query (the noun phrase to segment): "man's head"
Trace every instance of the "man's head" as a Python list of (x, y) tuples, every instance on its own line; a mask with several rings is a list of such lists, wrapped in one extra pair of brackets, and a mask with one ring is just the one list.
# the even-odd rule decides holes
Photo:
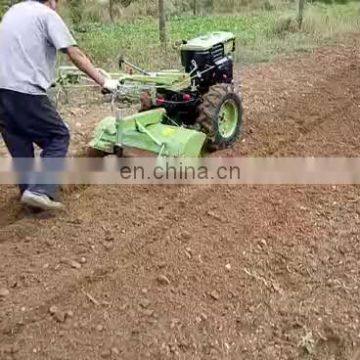
[(49, 6), (52, 10), (56, 11), (57, 9), (58, 0), (35, 0), (37, 1), (44, 4), (45, 5)]

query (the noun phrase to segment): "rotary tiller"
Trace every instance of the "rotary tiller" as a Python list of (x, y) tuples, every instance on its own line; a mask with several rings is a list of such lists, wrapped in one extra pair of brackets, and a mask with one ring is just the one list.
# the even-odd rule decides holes
[(181, 54), (181, 60), (184, 70), (180, 71), (173, 71), (147, 72), (121, 58), (120, 62), (121, 68), (125, 64), (131, 69), (130, 74), (121, 73), (119, 77), (119, 85), (117, 90), (113, 95), (113, 100), (117, 99), (121, 101), (134, 96), (140, 99), (141, 109), (139, 113), (128, 117), (117, 116), (113, 117), (108, 117), (101, 121), (95, 130), (94, 137), (90, 144), (91, 149), (103, 154), (110, 154), (119, 153), (125, 147), (135, 148), (156, 153), (162, 156), (181, 157), (199, 157), (204, 150), (216, 150), (230, 147), (239, 139), (242, 122), (242, 106), (240, 97), (235, 91), (233, 81), (233, 61), (232, 57), (235, 50), (235, 38), (232, 33), (224, 32), (216, 32), (187, 41), (183, 41), (177, 45)]

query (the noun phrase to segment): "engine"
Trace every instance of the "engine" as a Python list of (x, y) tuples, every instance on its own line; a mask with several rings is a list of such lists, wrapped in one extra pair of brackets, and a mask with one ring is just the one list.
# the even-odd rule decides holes
[(216, 32), (205, 36), (199, 37), (189, 41), (184, 41), (181, 47), (181, 61), (187, 73), (190, 73), (195, 76), (196, 85), (200, 86), (202, 88), (206, 88), (219, 83), (232, 83), (233, 79), (233, 61), (232, 57), (235, 50), (235, 37), (232, 33), (224, 32)]

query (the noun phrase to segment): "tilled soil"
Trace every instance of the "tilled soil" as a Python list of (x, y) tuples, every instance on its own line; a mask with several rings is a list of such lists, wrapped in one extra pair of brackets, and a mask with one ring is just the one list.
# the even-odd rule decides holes
[[(2, 186), (0, 211), (0, 359), (89, 360), (106, 358), (127, 360), (144, 359), (280, 359), (355, 360), (360, 342), (359, 268), (360, 262), (360, 188), (355, 186), (97, 186), (79, 188), (63, 196), (69, 212), (57, 216), (29, 214), (18, 205), (16, 188)], [(355, 39), (334, 47), (242, 70), (240, 74), (246, 117), (242, 139), (233, 149), (221, 153), (228, 156), (356, 156), (360, 151), (359, 42)], [(70, 121), (74, 134), (72, 152), (84, 145), (94, 124), (107, 110), (102, 109), (65, 109), (64, 114)]]

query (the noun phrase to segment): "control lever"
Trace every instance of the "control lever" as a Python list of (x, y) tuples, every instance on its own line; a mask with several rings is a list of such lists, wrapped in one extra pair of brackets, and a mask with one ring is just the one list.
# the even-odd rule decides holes
[(193, 68), (190, 73), (189, 75), (192, 76), (199, 68), (197, 63), (193, 58), (191, 61), (191, 66), (192, 64)]
[(144, 75), (151, 76), (151, 74), (145, 70), (131, 63), (126, 60), (121, 56), (120, 55), (119, 62), (119, 67), (121, 70), (122, 65), (125, 64), (129, 66), (131, 68), (139, 72)]

